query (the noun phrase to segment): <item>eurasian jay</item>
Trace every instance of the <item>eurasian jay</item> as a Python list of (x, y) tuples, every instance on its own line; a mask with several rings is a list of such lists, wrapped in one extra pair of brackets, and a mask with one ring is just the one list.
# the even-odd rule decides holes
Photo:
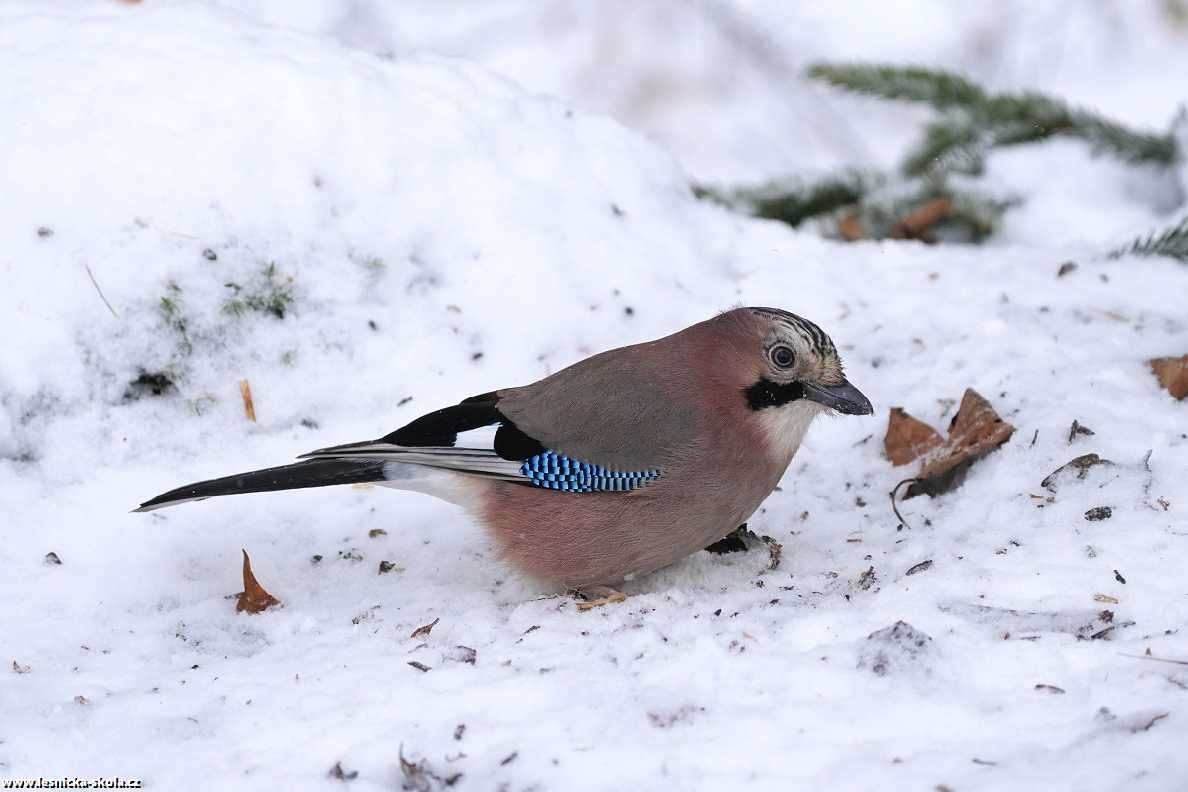
[(720, 539), (741, 525), (777, 486), (814, 417), (827, 410), (850, 415), (872, 414), (871, 402), (846, 380), (835, 344), (816, 324), (781, 309), (755, 307), (733, 309), (666, 337), (597, 354), (534, 383), (475, 396), (423, 416), (380, 439), (325, 448), (303, 455), (297, 463), (191, 484), (144, 502), (137, 512), (215, 496), (367, 482), (430, 494), (463, 507), (488, 531), (504, 558), (524, 573), (590, 595), (621, 597), (614, 589), (624, 581), (668, 565)]

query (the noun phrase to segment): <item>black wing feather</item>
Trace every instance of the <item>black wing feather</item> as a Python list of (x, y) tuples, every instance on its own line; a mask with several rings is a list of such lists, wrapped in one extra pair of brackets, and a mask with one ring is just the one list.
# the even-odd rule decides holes
[(316, 459), (194, 483), (172, 490), (143, 503), (133, 511), (142, 512), (186, 501), (233, 494), (255, 493), (356, 483), (380, 482), (384, 480), (384, 460), (352, 459)]
[(417, 418), (403, 427), (381, 438), (380, 441), (406, 447), (421, 447), (425, 446), (454, 447), (459, 433), (492, 425), (506, 420), (496, 407), (496, 402), (473, 402), (468, 400), (456, 405), (440, 409)]
[(498, 409), (499, 398), (495, 391), (465, 399), (461, 403), (434, 411), (418, 418), (401, 428), (375, 441), (409, 448), (426, 447), (454, 447), (459, 433), (498, 424), (493, 450), (500, 457), (507, 460), (522, 461), (546, 450), (542, 444), (523, 432)]

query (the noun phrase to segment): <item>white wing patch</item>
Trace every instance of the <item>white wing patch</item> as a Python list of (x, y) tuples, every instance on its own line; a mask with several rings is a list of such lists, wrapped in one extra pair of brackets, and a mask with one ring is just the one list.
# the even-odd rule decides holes
[(491, 425), (458, 433), (453, 448), (462, 449), (468, 449), (488, 451), (493, 451), (496, 432), (500, 429), (498, 425)]

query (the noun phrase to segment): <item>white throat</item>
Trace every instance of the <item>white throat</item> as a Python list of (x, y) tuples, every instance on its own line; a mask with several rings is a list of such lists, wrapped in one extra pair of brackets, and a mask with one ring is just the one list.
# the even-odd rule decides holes
[(786, 466), (796, 453), (813, 419), (827, 408), (811, 401), (801, 399), (779, 406), (759, 410), (758, 417), (770, 451), (774, 459)]

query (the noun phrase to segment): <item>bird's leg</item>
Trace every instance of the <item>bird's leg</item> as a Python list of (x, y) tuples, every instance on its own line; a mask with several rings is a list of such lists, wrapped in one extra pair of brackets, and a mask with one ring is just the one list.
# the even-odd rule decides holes
[(587, 611), (593, 608), (625, 601), (627, 595), (621, 591), (609, 586), (593, 586), (575, 590), (574, 593), (583, 600), (577, 604), (578, 611)]

